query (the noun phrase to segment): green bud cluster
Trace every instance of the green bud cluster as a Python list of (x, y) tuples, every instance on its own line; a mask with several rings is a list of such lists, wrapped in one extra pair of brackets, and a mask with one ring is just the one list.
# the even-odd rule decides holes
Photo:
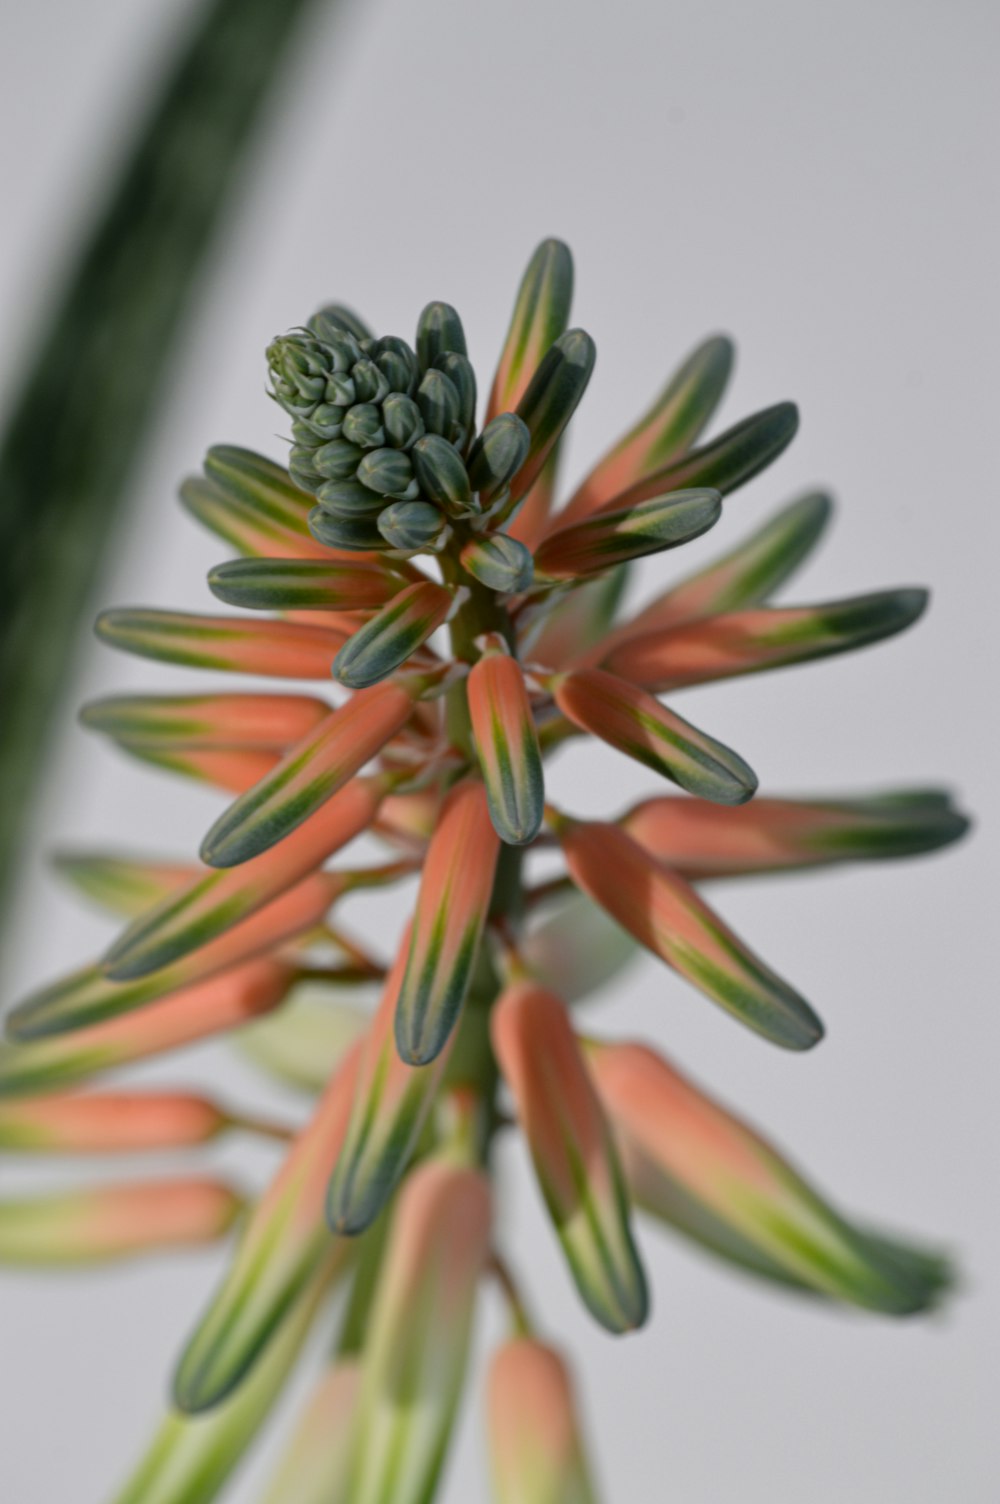
[(449, 305), (435, 301), (420, 315), (415, 348), (396, 336), (374, 337), (351, 315), (339, 307), (322, 309), (305, 327), (274, 339), (267, 351), (273, 397), (293, 420), (289, 469), (296, 483), (318, 499), (309, 524), (316, 538), (333, 548), (361, 551), (387, 549), (410, 553), (442, 547), (454, 523), (478, 533), (487, 532), (510, 498), (509, 483), (527, 456), (531, 437), (523, 421), (513, 413), (502, 414), (475, 436), (476, 382), (459, 316)]

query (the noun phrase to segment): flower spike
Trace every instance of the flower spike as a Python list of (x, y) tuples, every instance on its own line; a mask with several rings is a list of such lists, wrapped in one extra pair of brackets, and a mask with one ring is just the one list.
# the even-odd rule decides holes
[(681, 878), (659, 865), (624, 831), (610, 824), (574, 821), (559, 816), (556, 827), (573, 880), (639, 942), (752, 1029), (782, 1047), (797, 1050), (812, 1048), (822, 1036), (822, 1024), (804, 999), (759, 960)]
[(561, 1354), (530, 1336), (516, 1336), (504, 1343), (493, 1356), (488, 1376), (488, 1411), (493, 1480), (496, 1504), (596, 1504), (597, 1497), (590, 1475), (576, 1412), (570, 1374)]
[(520, 666), (501, 649), (493, 647), (474, 665), (467, 683), (468, 706), (481, 770), (486, 788), (490, 817), (500, 838), (510, 845), (522, 845), (533, 840), (541, 825), (544, 803), (544, 787), (541, 756), (527, 692)]
[(484, 786), (471, 778), (457, 785), (447, 799), (426, 856), (406, 971), (396, 1010), (395, 1035), (401, 1059), (412, 1065), (426, 1065), (441, 1052), (455, 1025), (469, 987), (490, 900), (500, 843), (491, 821)]
[(701, 799), (727, 805), (744, 804), (757, 789), (757, 777), (738, 754), (691, 725), (632, 684), (600, 669), (581, 669), (555, 681), (555, 703), (568, 719)]

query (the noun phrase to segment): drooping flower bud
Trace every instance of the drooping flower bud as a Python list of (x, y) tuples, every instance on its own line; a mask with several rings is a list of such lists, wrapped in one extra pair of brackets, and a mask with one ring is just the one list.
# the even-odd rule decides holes
[(585, 1457), (569, 1370), (560, 1353), (532, 1337), (518, 1336), (505, 1342), (493, 1356), (488, 1376), (488, 1417), (495, 1504), (596, 1504), (596, 1496)]
[(527, 1140), (543, 1194), (579, 1292), (591, 1313), (607, 1329), (618, 1334), (642, 1326), (649, 1308), (645, 1278), (632, 1238), (624, 1186), (611, 1136), (563, 1003), (555, 995), (532, 983), (519, 983), (504, 991), (491, 1012), (491, 1034), (496, 1055), (515, 1102), (520, 1123)]

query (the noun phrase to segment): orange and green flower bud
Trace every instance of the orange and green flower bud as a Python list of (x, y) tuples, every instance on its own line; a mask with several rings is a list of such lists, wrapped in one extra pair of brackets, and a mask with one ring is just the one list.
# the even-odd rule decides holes
[(612, 635), (614, 641), (708, 615), (741, 610), (767, 600), (808, 558), (828, 526), (832, 510), (832, 500), (823, 492), (809, 493), (790, 503), (725, 556), (663, 593)]
[(448, 1044), (429, 1066), (410, 1066), (401, 1059), (395, 1044), (394, 1027), (397, 1004), (410, 950), (409, 926), (403, 936), (378, 1009), (362, 1047), (348, 1132), (331, 1178), (327, 1200), (327, 1218), (334, 1232), (354, 1236), (365, 1230), (384, 1207), (406, 1169), (421, 1130), (437, 1094), (449, 1054)]
[(491, 820), (500, 838), (510, 845), (522, 845), (533, 840), (541, 825), (544, 805), (544, 782), (541, 756), (530, 703), (521, 667), (503, 650), (490, 650), (474, 665), (467, 683), (468, 706), (479, 762), (486, 789)]
[(518, 405), (545, 355), (568, 326), (573, 286), (573, 261), (568, 247), (557, 239), (547, 239), (537, 247), (521, 281), (511, 322), (493, 385), (487, 413), (488, 421)]
[(186, 1348), (174, 1378), (174, 1399), (181, 1410), (191, 1413), (210, 1408), (225, 1398), (248, 1374), (332, 1250), (323, 1210), (327, 1181), (345, 1140), (359, 1060), (360, 1044), (353, 1046), (331, 1079), (310, 1121), (301, 1131), (273, 1182), (252, 1212), (232, 1264)]
[(207, 1099), (192, 1093), (150, 1091), (145, 1093), (63, 1094), (0, 1102), (0, 1149), (20, 1153), (46, 1153), (77, 1154), (128, 1153), (193, 1146), (210, 1141), (231, 1125), (233, 1118)]
[[(377, 777), (354, 779), (274, 848), (232, 869), (195, 870), (177, 891), (176, 885), (155, 907), (147, 908), (113, 945), (104, 960), (105, 975), (120, 982), (152, 973), (205, 946), (301, 882), (373, 823), (386, 783)], [(350, 882), (344, 875), (326, 874), (332, 898)]]
[(644, 1324), (648, 1310), (647, 1284), (631, 1233), (627, 1197), (612, 1138), (564, 1005), (556, 995), (533, 983), (516, 983), (503, 992), (491, 1012), (491, 1034), (497, 1059), (515, 1102), (519, 1121), (527, 1140), (541, 1189), (581, 1297), (595, 1319), (614, 1334), (630, 1331)]
[(275, 620), (260, 620), (199, 615), (152, 610), (115, 609), (100, 614), (94, 627), (98, 637), (111, 645), (140, 656), (186, 666), (273, 677), (328, 680), (332, 660), (345, 642), (345, 633), (332, 628)]
[(401, 1189), (371, 1312), (364, 1350), (349, 1498), (351, 1504), (423, 1504), (432, 1497), (444, 1460), (465, 1372), (477, 1287), (489, 1249), (491, 1213), (489, 1184), (482, 1172), (443, 1161), (428, 1161), (413, 1171)]
[(702, 534), (714, 526), (721, 514), (721, 496), (716, 490), (693, 489), (670, 493), (613, 511), (602, 511), (592, 518), (552, 532), (535, 551), (535, 569), (539, 575), (552, 579), (574, 579), (597, 573), (642, 556), (676, 547)]
[(607, 637), (627, 581), (628, 566), (624, 565), (568, 588), (565, 594), (552, 593), (552, 604), (541, 602), (539, 623), (525, 644), (524, 652), (539, 663), (559, 669), (597, 654)]
[(897, 793), (849, 799), (805, 801), (759, 797), (742, 810), (729, 810), (677, 798), (652, 799), (635, 806), (621, 821), (628, 834), (663, 864), (693, 880), (774, 872), (860, 860), (894, 859), (937, 850), (964, 836), (970, 822), (954, 807), (947, 791), (901, 791)]
[(110, 697), (85, 705), (80, 715), (83, 726), (109, 736), (132, 750), (147, 745), (155, 749), (245, 748), (281, 752), (310, 733), (330, 712), (329, 704), (312, 696), (227, 693), (203, 696), (156, 696), (134, 695)]
[(382, 802), (374, 824), (375, 832), (385, 841), (402, 850), (421, 852), (429, 841), (438, 822), (442, 800), (440, 789), (434, 786), (410, 793), (391, 794)]
[(487, 424), (472, 446), (468, 461), (468, 474), (472, 488), (479, 493), (483, 506), (487, 507), (500, 496), (506, 494), (509, 484), (526, 460), (530, 446), (531, 436), (526, 424), (514, 412), (502, 412)]
[(740, 805), (750, 799), (758, 787), (755, 773), (736, 753), (660, 704), (655, 698), (628, 681), (598, 669), (578, 669), (555, 681), (554, 695), (557, 706), (570, 721), (703, 800), (726, 805)]
[(361, 1367), (355, 1359), (339, 1358), (323, 1375), (311, 1395), (260, 1504), (353, 1504), (347, 1492), (354, 1424), (360, 1395)]
[(857, 1228), (844, 1221), (763, 1138), (692, 1084), (655, 1052), (639, 1044), (599, 1044), (588, 1047), (588, 1059), (597, 1087), (621, 1139), (623, 1157), (633, 1194), (643, 1206), (722, 1255), (759, 1274), (889, 1315), (910, 1314), (933, 1305), (949, 1282), (947, 1263), (940, 1257)]
[(315, 873), (253, 915), (199, 949), (152, 973), (121, 982), (111, 979), (99, 965), (87, 966), (30, 995), (11, 1012), (6, 1026), (13, 1039), (28, 1040), (79, 1029), (125, 1014), (232, 968), (313, 929), (323, 918), (343, 887), (336, 874)]
[(191, 477), (182, 484), (180, 495), (183, 505), (202, 523), (244, 555), (273, 558), (330, 560), (328, 551), (311, 536), (307, 524), (312, 499), (294, 484), (287, 471), (264, 457), (234, 446), (213, 446), (205, 459), (205, 477)]
[(234, 1042), (241, 1055), (261, 1071), (280, 1083), (315, 1095), (321, 1092), (349, 1049), (369, 1027), (370, 1017), (360, 1004), (368, 999), (370, 989), (350, 990), (350, 1002), (332, 1002), (329, 985), (305, 982), (295, 986), (282, 1009), (242, 1030)]
[(268, 850), (291, 833), (349, 782), (402, 728), (412, 712), (419, 685), (386, 683), (356, 692), (346, 704), (329, 715), (312, 734), (290, 750), (271, 772), (230, 807), (206, 835), (201, 850), (202, 859), (212, 867), (233, 867)]
[(194, 877), (199, 868), (190, 864), (151, 862), (103, 853), (65, 852), (55, 854), (52, 864), (58, 875), (73, 885), (79, 893), (113, 914), (130, 918), (136, 917), (181, 888)]
[[(113, 1504), (213, 1504), (228, 1478), (257, 1439), (287, 1381), (317, 1318), (330, 1281), (330, 1270), (321, 1267), (248, 1377), (230, 1397), (206, 1414), (188, 1416), (172, 1410), (162, 1422), (148, 1450), (115, 1499)], [(283, 1504), (299, 1504), (290, 1496)]]
[(760, 608), (704, 618), (636, 636), (620, 644), (608, 656), (605, 666), (622, 676), (658, 691), (779, 668), (854, 650), (895, 635), (913, 624), (926, 608), (928, 593), (920, 588), (902, 588), (812, 607)]
[(559, 336), (547, 350), (517, 403), (516, 412), (528, 428), (531, 438), (526, 460), (511, 481), (511, 493), (515, 500), (524, 497), (541, 473), (583, 396), (593, 371), (596, 358), (596, 348), (590, 336), (583, 330), (573, 329)]
[(750, 480), (777, 459), (795, 436), (799, 420), (797, 407), (791, 402), (782, 402), (746, 418), (707, 444), (662, 467), (653, 470), (601, 505), (599, 511), (615, 511), (667, 493), (694, 488), (710, 488), (726, 496)]
[(132, 1063), (179, 1049), (202, 1040), (238, 1029), (276, 1008), (284, 999), (295, 978), (295, 967), (267, 956), (183, 990), (138, 1011), (78, 1031), (26, 1043), (0, 1044), (0, 1097), (52, 1091), (69, 1086)]
[(570, 1373), (562, 1356), (552, 1348), (531, 1337), (519, 1336), (506, 1341), (493, 1356), (488, 1377), (488, 1419), (494, 1500), (499, 1504), (596, 1504), (597, 1498), (583, 1446)]
[(220, 1180), (193, 1177), (140, 1183), (114, 1184), (24, 1199), (0, 1201), (0, 1266), (45, 1267), (110, 1262), (162, 1251), (174, 1247), (191, 1247), (213, 1242), (225, 1235), (244, 1206), (241, 1196)]
[(397, 1006), (395, 1035), (401, 1059), (412, 1065), (427, 1065), (442, 1051), (456, 1023), (469, 986), (490, 901), (500, 842), (491, 822), (485, 788), (475, 779), (460, 782), (448, 795), (425, 858), (406, 971)]
[(483, 585), (500, 594), (514, 594), (525, 590), (533, 583), (534, 563), (530, 550), (515, 538), (503, 533), (496, 533), (489, 536), (472, 539), (461, 549), (460, 560), (463, 568)]
[(280, 759), (280, 754), (257, 749), (168, 747), (163, 744), (118, 742), (118, 749), (140, 761), (233, 794), (239, 794), (256, 784), (272, 770)]
[(377, 609), (390, 600), (402, 586), (402, 580), (379, 563), (360, 561), (349, 563), (250, 558), (230, 561), (209, 571), (208, 583), (213, 594), (224, 603), (240, 608), (273, 611), (305, 610), (346, 611)]
[(454, 595), (450, 590), (429, 580), (408, 586), (351, 636), (340, 651), (333, 665), (333, 676), (350, 689), (363, 689), (378, 683), (404, 664), (433, 634), (446, 620), (454, 604)]
[(593, 469), (561, 512), (561, 521), (580, 520), (684, 454), (707, 425), (718, 406), (729, 382), (735, 351), (730, 339), (715, 335), (695, 349), (665, 387), (649, 410)]
[(802, 1050), (814, 1046), (822, 1036), (822, 1024), (805, 1000), (752, 953), (682, 878), (664, 868), (621, 828), (600, 822), (580, 822), (558, 817), (557, 830), (573, 880), (640, 943), (753, 1030), (784, 1048)]

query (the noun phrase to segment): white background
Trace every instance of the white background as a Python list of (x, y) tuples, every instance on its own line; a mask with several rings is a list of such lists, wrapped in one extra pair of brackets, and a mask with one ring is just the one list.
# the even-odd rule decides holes
[[(921, 581), (934, 586), (933, 612), (911, 635), (855, 657), (687, 695), (682, 710), (747, 755), (767, 791), (845, 791), (942, 780), (954, 784), (982, 823), (978, 837), (942, 859), (720, 889), (723, 913), (818, 1006), (830, 1036), (804, 1059), (770, 1049), (649, 962), (592, 1011), (601, 1029), (649, 1035), (777, 1138), (845, 1208), (950, 1245), (961, 1260), (964, 1286), (945, 1314), (899, 1326), (780, 1300), (650, 1231), (644, 1242), (657, 1308), (644, 1334), (616, 1343), (589, 1326), (572, 1295), (520, 1154), (505, 1155), (504, 1235), (549, 1330), (574, 1352), (607, 1499), (826, 1504), (990, 1504), (1000, 1488), (996, 1451), (997, 1299), (995, 864), (989, 854), (996, 801), (996, 388), (998, 223), (995, 205), (997, 10), (985, 0), (841, 0), (836, 7), (783, 0), (602, 4), (519, 0), (495, 7), (449, 0), (386, 0), (357, 9), (350, 25), (319, 25), (232, 219), (185, 348), (99, 602), (205, 607), (204, 570), (225, 551), (180, 514), (174, 485), (215, 439), (281, 452), (260, 358), (266, 339), (332, 296), (352, 302), (381, 330), (408, 334), (424, 301), (441, 296), (460, 306), (485, 384), (525, 258), (543, 234), (567, 238), (578, 259), (576, 318), (597, 338), (599, 366), (577, 424), (570, 469), (583, 467), (636, 414), (691, 344), (717, 327), (737, 336), (741, 359), (724, 422), (786, 396), (801, 402), (803, 432), (777, 468), (732, 499), (716, 537), (691, 546), (685, 561), (710, 558), (806, 484), (831, 483), (840, 503), (834, 536), (793, 593), (802, 601)], [(0, 1495), (11, 1504), (101, 1504), (157, 1417), (169, 1367), (221, 1265), (209, 1254), (80, 1277), (6, 1277), (0, 1292)], [(180, 11), (176, 0), (38, 0), (2, 8), (0, 398), (13, 390), (30, 322), (92, 196), (101, 149), (115, 142)], [(126, 685), (190, 686), (190, 678), (84, 646), (4, 966), (6, 999), (102, 946), (111, 931), (43, 873), (42, 848), (100, 842), (181, 854), (192, 849), (220, 801), (127, 764), (72, 726), (81, 699)], [(607, 751), (567, 756), (552, 775), (557, 797), (578, 810), (615, 809), (650, 788), (648, 777)], [(478, 1386), (473, 1382), (443, 1496), (449, 1504), (485, 1498)], [(217, 1050), (143, 1073), (263, 1099), (259, 1082)], [(4, 1168), (9, 1189), (66, 1178)], [(259, 1493), (260, 1464), (231, 1493), (246, 1501)], [(498, 1330), (491, 1306), (478, 1333), (483, 1350)]]

